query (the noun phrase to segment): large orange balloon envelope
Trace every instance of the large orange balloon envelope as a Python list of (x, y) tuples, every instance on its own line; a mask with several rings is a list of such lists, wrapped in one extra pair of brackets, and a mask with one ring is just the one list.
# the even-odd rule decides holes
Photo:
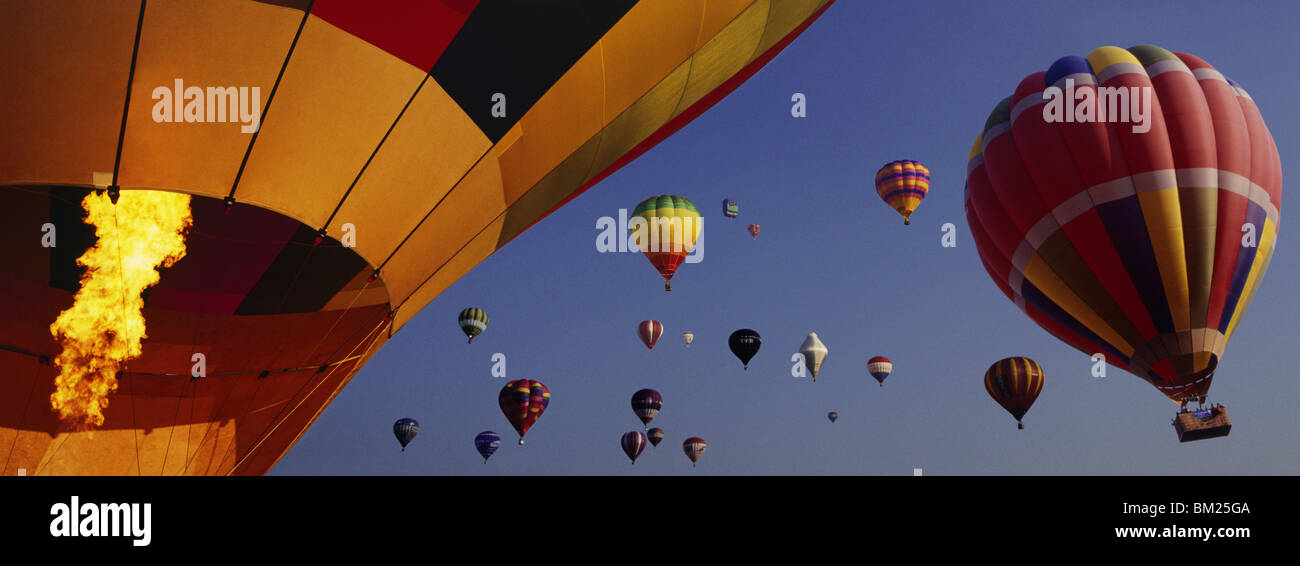
[(698, 237), (701, 224), (701, 217), (696, 206), (684, 197), (673, 195), (662, 195), (644, 200), (634, 209), (633, 218), (640, 218), (646, 225), (634, 229), (634, 235), (637, 239), (639, 248), (666, 281), (665, 289), (671, 291), (670, 279), (692, 250)]
[(1205, 395), (1227, 343), (1258, 288), (1276, 243), (1282, 183), (1279, 153), (1257, 107), (1246, 91), (1197, 57), (1146, 45), (1127, 49), (1100, 47), (1085, 57), (1061, 57), (1047, 71), (1031, 74), (991, 113), (969, 156), (965, 211), (980, 258), (1002, 292), (1044, 329), (1083, 352), (1134, 373), (1176, 402)]
[[(1022, 357), (1011, 357), (996, 362), (986, 371), (984, 382), (986, 389), (990, 396), (1012, 415), (1019, 423), (1039, 395), (1045, 382), (1045, 373), (1038, 363), (1030, 359)], [(1024, 429), (1023, 424), (1019, 424), (1017, 428)]]
[(501, 391), (498, 399), (500, 408), (519, 435), (519, 445), (525, 444), (523, 438), (531, 427), (543, 413), (549, 404), (550, 396), (549, 390), (541, 383), (534, 380), (522, 379), (509, 382)]
[[(708, 10), (680, 9), (672, 2), (267, 0), (232, 2), (0, 2), (0, 72), (3, 107), (23, 109), (0, 123), (0, 475), (258, 475), (271, 470), (392, 335), (478, 263), (712, 108), (772, 60), (830, 6), (829, 1), (772, 4), (766, 0), (708, 2)], [(52, 406), (63, 346), (49, 328), (73, 304), (83, 270), (76, 262), (99, 241), (80, 204), (94, 186), (120, 197), (118, 212), (141, 190), (189, 194), (193, 218), (184, 258), (160, 273), (144, 300), (142, 352), (121, 368), (116, 391), (103, 390), (102, 423), (96, 430), (68, 428)], [(158, 89), (178, 103), (194, 88), (205, 92), (210, 124), (183, 124), (188, 114), (160, 101)], [(191, 381), (197, 352), (206, 355), (206, 376)], [(121, 265), (137, 265), (130, 241), (123, 241)], [(57, 247), (32, 235), (54, 234)], [(48, 37), (77, 37), (54, 46)]]

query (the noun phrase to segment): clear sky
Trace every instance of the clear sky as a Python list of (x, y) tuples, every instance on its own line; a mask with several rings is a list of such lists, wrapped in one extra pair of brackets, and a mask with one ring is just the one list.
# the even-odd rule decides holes
[[(1300, 474), (1300, 348), (1297, 237), (1284, 206), (1279, 243), (1263, 285), (1219, 365), (1210, 400), (1227, 404), (1235, 427), (1229, 437), (1179, 445), (1169, 422), (1177, 407), (1140, 378), (1110, 366), (1104, 379), (1090, 377), (1090, 359), (1040, 329), (999, 292), (981, 265), (963, 213), (962, 195), (968, 151), (993, 106), (1023, 78), (1065, 55), (1084, 55), (1098, 46), (1152, 44), (1197, 55), (1246, 88), (1260, 108), (1280, 151), (1285, 182), (1300, 172), (1296, 22), (1300, 9), (1296, 2), (909, 2), (905, 4), (841, 0), (759, 73), (704, 115), (519, 237), (454, 284), (390, 340), (280, 462), (272, 474), (652, 475), (679, 474), (912, 475), (1063, 474)], [(704, 261), (682, 266), (667, 294), (660, 277), (641, 253), (596, 253), (596, 220), (665, 192), (689, 197), (704, 213)], [(1032, 357), (1046, 369), (1046, 387), (1025, 419), (1025, 431), (985, 393), (981, 377), (991, 362), (1014, 354)], [(505, 379), (491, 377), (491, 356), (506, 354), (508, 379), (534, 378), (549, 386), (553, 401), (520, 447), (496, 400)], [(926, 162), (933, 176), (930, 193), (907, 226), (873, 191), (873, 174), (883, 163), (904, 158)], [(618, 445), (622, 433), (643, 428), (629, 406), (632, 393), (647, 386), (662, 392), (665, 407), (654, 423), (668, 436), (632, 466)], [(790, 377), (790, 357), (810, 331), (816, 331), (830, 351), (816, 383)], [(730, 332), (753, 327), (764, 343), (747, 372), (726, 347)], [(465, 306), (483, 307), (492, 319), (486, 331), (468, 345), (455, 320)], [(486, 466), (472, 447), (474, 435), (489, 428), (502, 435), (503, 444)], [(649, 353), (636, 336), (635, 325), (646, 318), (664, 322), (665, 338)], [(390, 427), (401, 416), (418, 419), (422, 432), (402, 454)], [(891, 357), (896, 367), (882, 389), (866, 372), (866, 360), (876, 354)], [(709, 445), (695, 470), (682, 452), (683, 439), (701, 436)], [(957, 248), (940, 247), (940, 225), (957, 225)], [(791, 94), (807, 95), (808, 117), (791, 118)], [(723, 197), (740, 201), (741, 217), (729, 221), (720, 214)], [(680, 341), (684, 329), (696, 333), (689, 350)], [(750, 222), (763, 226), (756, 240), (744, 231)]]

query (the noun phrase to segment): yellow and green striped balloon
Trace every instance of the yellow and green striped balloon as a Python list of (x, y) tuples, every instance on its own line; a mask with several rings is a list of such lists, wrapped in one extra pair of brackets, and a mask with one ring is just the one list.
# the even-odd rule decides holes
[(470, 307), (461, 311), (458, 317), (458, 323), (463, 332), (467, 335), (471, 344), (473, 338), (485, 330), (488, 323), (488, 317), (485, 311), (478, 308)]
[(636, 230), (638, 245), (643, 253), (665, 280), (665, 291), (671, 291), (671, 280), (676, 271), (693, 249), (700, 232), (701, 216), (696, 206), (684, 197), (673, 195), (662, 195), (645, 199), (635, 209), (631, 217), (645, 221), (645, 228)]

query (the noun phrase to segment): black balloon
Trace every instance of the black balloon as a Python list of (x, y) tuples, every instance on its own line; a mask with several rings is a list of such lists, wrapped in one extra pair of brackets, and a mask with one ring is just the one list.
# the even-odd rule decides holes
[(747, 363), (757, 354), (762, 342), (761, 336), (756, 331), (749, 329), (741, 329), (732, 333), (729, 339), (729, 346), (731, 350), (742, 362), (747, 370)]

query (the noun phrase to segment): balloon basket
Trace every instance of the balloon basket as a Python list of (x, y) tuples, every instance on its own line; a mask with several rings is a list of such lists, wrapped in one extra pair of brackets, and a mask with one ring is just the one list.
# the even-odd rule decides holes
[(1224, 407), (1220, 406), (1215, 407), (1181, 411), (1176, 415), (1172, 422), (1180, 442), (1186, 442), (1228, 436), (1231, 429), (1231, 422)]

